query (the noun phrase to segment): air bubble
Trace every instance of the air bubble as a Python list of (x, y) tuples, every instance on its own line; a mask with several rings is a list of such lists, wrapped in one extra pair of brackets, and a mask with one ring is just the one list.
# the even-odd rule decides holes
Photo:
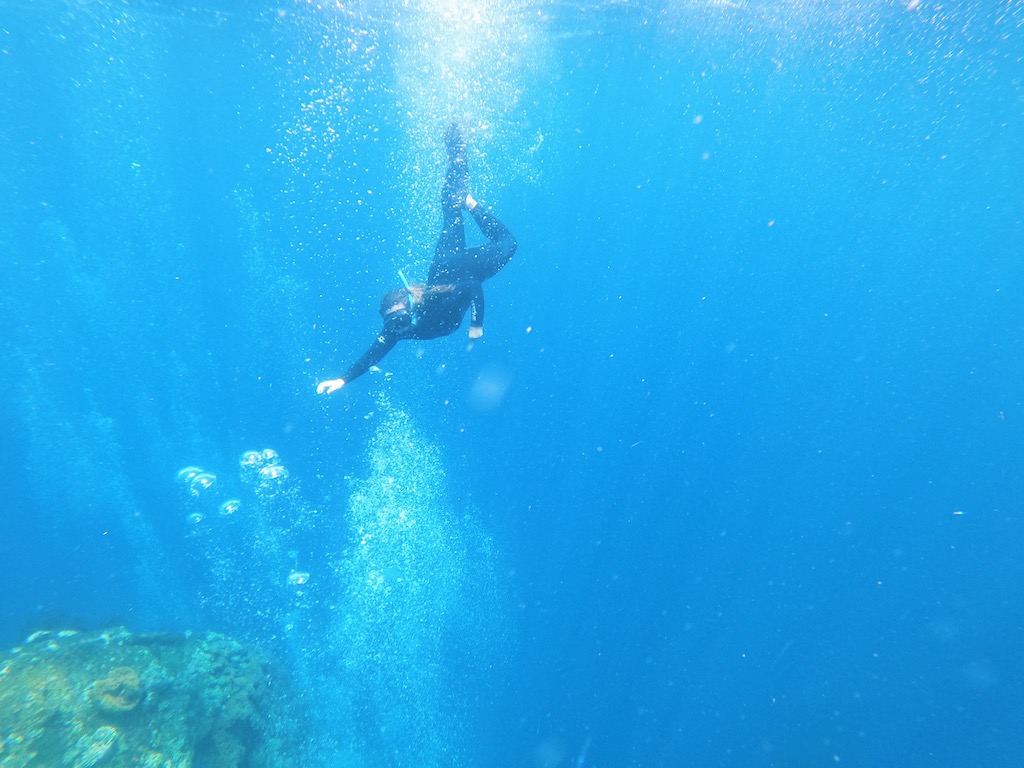
[(176, 477), (177, 481), (183, 484), (189, 484), (195, 477), (204, 472), (200, 467), (192, 466), (187, 466), (178, 471)]
[(252, 450), (244, 452), (239, 460), (243, 480), (249, 482), (257, 480), (261, 482), (277, 479), (282, 476), (274, 472), (266, 473), (267, 468), (275, 467), (283, 473), (283, 477), (287, 477), (287, 472), (283, 472), (283, 468), (280, 464), (280, 458), (277, 452), (269, 447), (259, 451)]
[(229, 516), (234, 514), (239, 510), (241, 503), (239, 499), (231, 499), (222, 503), (219, 507), (219, 513), (223, 516)]
[(216, 476), (210, 473), (202, 472), (192, 477), (189, 484), (190, 492), (193, 496), (198, 496), (205, 491), (214, 485), (216, 481)]
[(239, 461), (240, 465), (243, 470), (256, 469), (263, 464), (262, 456), (262, 452), (250, 450), (243, 453)]
[(287, 479), (289, 475), (288, 471), (283, 465), (277, 464), (274, 464), (262, 467), (259, 471), (259, 477), (262, 483), (269, 483), (277, 481), (282, 481)]

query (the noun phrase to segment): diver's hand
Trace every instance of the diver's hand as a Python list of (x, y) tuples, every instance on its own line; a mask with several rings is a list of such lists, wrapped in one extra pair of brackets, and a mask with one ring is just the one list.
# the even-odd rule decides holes
[(483, 336), (483, 328), (481, 327), (470, 325), (468, 335), (470, 340), (474, 340), (479, 338)]
[(345, 380), (339, 378), (320, 382), (317, 386), (317, 394), (330, 394), (341, 388), (346, 384)]

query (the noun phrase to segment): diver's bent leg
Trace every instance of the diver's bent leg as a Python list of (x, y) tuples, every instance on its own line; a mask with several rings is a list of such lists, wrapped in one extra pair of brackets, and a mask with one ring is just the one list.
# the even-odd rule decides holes
[(517, 250), (517, 241), (510, 231), (493, 213), (482, 204), (478, 204), (470, 211), (478, 226), (488, 239), (488, 244), (468, 249), (466, 261), (474, 278), (483, 281), (492, 277), (508, 263)]
[(510, 231), (484, 203), (479, 203), (470, 211), (478, 226), (488, 240), (492, 242), (507, 241), (512, 243), (513, 251), (515, 247), (515, 239)]

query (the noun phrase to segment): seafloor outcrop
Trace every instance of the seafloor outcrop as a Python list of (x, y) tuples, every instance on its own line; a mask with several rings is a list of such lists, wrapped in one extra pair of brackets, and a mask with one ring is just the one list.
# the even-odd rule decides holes
[(297, 722), (284, 685), (265, 656), (217, 633), (134, 634), (121, 627), (100, 632), (37, 632), (24, 645), (0, 655), (0, 768), (42, 767), (53, 768), (259, 768), (295, 765)]

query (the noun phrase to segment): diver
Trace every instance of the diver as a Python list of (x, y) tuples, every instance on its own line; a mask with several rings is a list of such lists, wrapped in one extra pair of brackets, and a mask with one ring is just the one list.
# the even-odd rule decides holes
[[(426, 340), (452, 334), (459, 328), (467, 311), (471, 311), (469, 338), (474, 341), (483, 335), (484, 309), (483, 282), (496, 274), (509, 262), (517, 248), (516, 239), (494, 214), (470, 194), (465, 141), (457, 125), (453, 124), (446, 129), (444, 137), (448, 158), (448, 168), (442, 192), (443, 227), (438, 240), (426, 284), (409, 284), (403, 273), (398, 273), (405, 286), (384, 294), (379, 311), (385, 321), (380, 333), (365, 353), (338, 378), (318, 382), (317, 394), (330, 394), (363, 374), (382, 359), (398, 341), (410, 339)], [(466, 248), (463, 209), (468, 211), (487, 240), (486, 244), (471, 248)]]

